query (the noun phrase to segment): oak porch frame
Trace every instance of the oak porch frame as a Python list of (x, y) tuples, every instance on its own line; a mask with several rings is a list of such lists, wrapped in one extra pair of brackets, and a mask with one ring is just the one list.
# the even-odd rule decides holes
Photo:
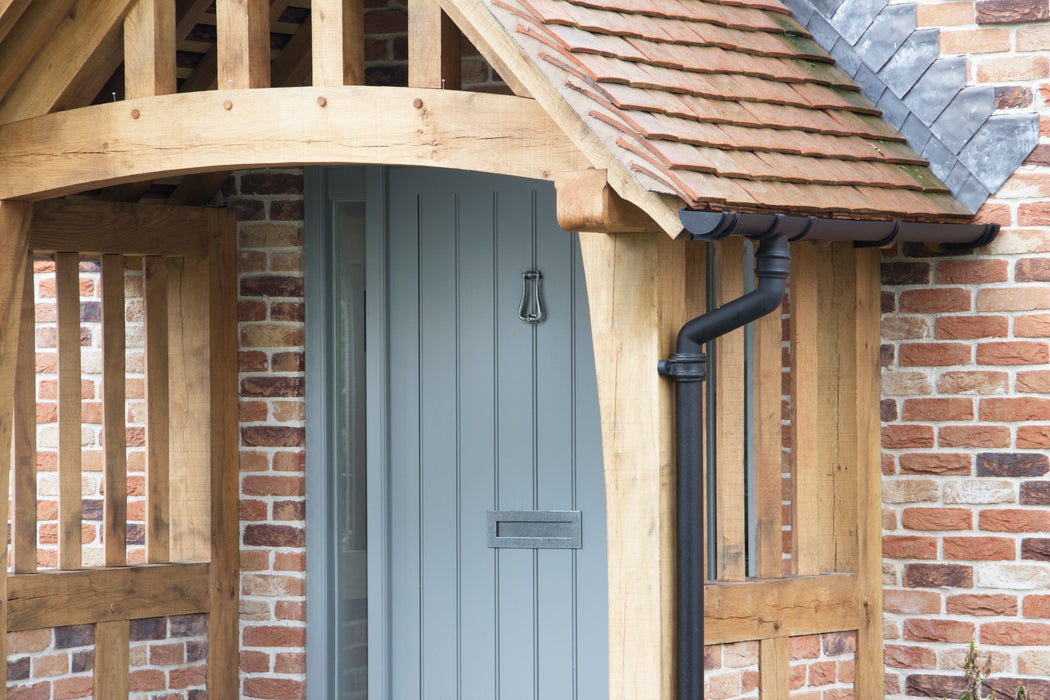
[[(609, 190), (605, 175), (584, 174), (590, 163), (535, 102), (528, 98), (414, 88), (336, 86), (222, 91), (157, 96), (66, 111), (0, 126), (0, 200), (41, 200), (95, 188), (175, 175), (257, 167), (314, 164), (370, 164), (448, 167), (559, 181), (559, 208), (567, 219), (600, 223), (607, 229), (649, 232), (581, 235), (598, 375), (607, 494), (610, 616), (610, 687), (612, 700), (671, 700), (674, 684), (674, 457), (672, 387), (655, 373), (656, 362), (672, 353), (675, 334), (683, 322), (705, 311), (701, 246), (664, 235)], [(857, 696), (874, 698), (881, 689), (881, 624), (878, 409), (878, 253), (856, 252), (856, 304), (842, 348), (855, 356), (855, 403), (848, 414), (861, 438), (840, 447), (855, 454), (859, 567), (855, 574), (720, 584), (710, 589), (705, 616), (711, 625), (711, 643), (762, 639), (764, 698), (784, 697), (788, 635), (859, 629)], [(1, 236), (17, 247), (18, 216), (29, 204), (9, 201), (0, 204)], [(74, 231), (73, 202), (37, 205)], [(21, 293), (9, 284), (15, 271), (0, 270), (0, 312)], [(725, 607), (743, 599), (767, 613), (747, 623)], [(236, 401), (236, 376), (212, 386), (212, 401)], [(215, 643), (236, 646), (236, 607), (226, 606), (226, 635)], [(230, 440), (215, 457), (236, 462), (236, 440)], [(0, 375), (0, 406), (12, 405), (6, 375)], [(236, 498), (236, 474), (213, 487)], [(0, 313), (5, 331), (17, 330), (17, 313)], [(127, 216), (152, 209), (142, 204), (113, 209)], [(211, 290), (217, 298), (236, 299), (236, 288)], [(214, 594), (216, 580), (230, 581), (230, 572), (209, 572)], [(4, 333), (0, 359), (7, 358), (9, 333)], [(236, 527), (226, 541), (227, 550), (236, 549)], [(273, 114), (295, 114), (293, 119), (274, 119)], [(236, 596), (227, 583), (221, 595)]]

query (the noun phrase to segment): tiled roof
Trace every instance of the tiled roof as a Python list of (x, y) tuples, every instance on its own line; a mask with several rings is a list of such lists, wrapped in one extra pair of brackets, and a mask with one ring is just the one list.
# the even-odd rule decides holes
[(903, 218), (921, 220), (961, 220), (970, 216), (895, 129), (882, 120), (879, 112), (778, 0), (487, 0), (494, 15), (590, 127), (648, 190), (680, 196), (691, 208), (792, 213), (855, 218)]

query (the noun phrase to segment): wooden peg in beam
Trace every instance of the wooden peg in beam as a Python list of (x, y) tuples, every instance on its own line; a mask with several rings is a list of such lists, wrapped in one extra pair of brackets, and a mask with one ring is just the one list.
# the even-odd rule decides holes
[(609, 186), (605, 170), (590, 169), (579, 171), (557, 173), (554, 178), (557, 195), (557, 217), (560, 226), (567, 231), (578, 231), (611, 233), (642, 232), (661, 232), (660, 227), (641, 209), (622, 198)]

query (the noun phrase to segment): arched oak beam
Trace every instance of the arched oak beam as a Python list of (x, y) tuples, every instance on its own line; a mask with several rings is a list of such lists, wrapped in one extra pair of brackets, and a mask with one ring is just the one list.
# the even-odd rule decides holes
[(534, 100), (510, 96), (413, 88), (348, 86), (239, 90), (168, 95), (97, 105), (39, 117), (0, 126), (0, 199), (39, 200), (127, 182), (203, 172), (269, 166), (354, 163), (445, 167), (551, 180), (555, 173), (590, 167), (578, 150)]

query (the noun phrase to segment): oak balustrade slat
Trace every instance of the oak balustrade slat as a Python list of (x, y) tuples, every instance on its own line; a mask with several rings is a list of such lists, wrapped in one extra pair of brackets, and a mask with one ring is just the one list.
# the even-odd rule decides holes
[(170, 560), (169, 531), (169, 382), (168, 309), (167, 299), (168, 287), (167, 262), (163, 257), (144, 257), (145, 315), (145, 354), (147, 426), (146, 435), (147, 451), (146, 460), (147, 476), (146, 535), (147, 559), (148, 563), (164, 563)]
[(30, 573), (37, 569), (37, 475), (36, 452), (36, 367), (34, 276), (32, 259), (27, 264), (21, 303), (19, 341), (15, 383), (15, 400), (13, 433), (14, 447), (13, 514), (12, 523), (13, 569), (15, 573)]
[(106, 566), (118, 566), (126, 564), (127, 516), (127, 450), (125, 410), (126, 404), (126, 354), (124, 275), (123, 257), (119, 255), (102, 255), (101, 270), (103, 370), (102, 392), (105, 465), (104, 472), (104, 541)]
[(59, 451), (58, 460), (59, 482), (59, 567), (67, 570), (80, 568), (82, 564), (82, 497), (81, 474), (82, 461), (81, 418), (81, 369), (80, 322), (79, 254), (63, 252), (55, 254), (58, 333), (58, 395)]

